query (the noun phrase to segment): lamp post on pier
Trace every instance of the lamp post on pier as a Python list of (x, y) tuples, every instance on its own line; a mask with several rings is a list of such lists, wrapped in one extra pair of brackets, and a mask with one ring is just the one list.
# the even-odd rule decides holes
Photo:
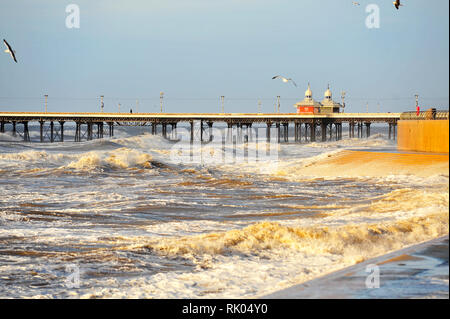
[(341, 92), (342, 107), (343, 111), (342, 109), (342, 113), (344, 113), (345, 105), (345, 100), (346, 92), (344, 91)]
[(280, 112), (280, 96), (277, 96), (277, 110), (279, 114)]
[(44, 95), (45, 99), (45, 113), (47, 113), (47, 105), (48, 95), (46, 95), (48, 94)]
[(102, 95), (100, 96), (101, 100), (101, 111), (103, 114), (104, 110), (104, 104), (103, 100), (104, 96)]
[(160, 111), (162, 114), (163, 110), (163, 104), (164, 92), (161, 91), (160, 94)]

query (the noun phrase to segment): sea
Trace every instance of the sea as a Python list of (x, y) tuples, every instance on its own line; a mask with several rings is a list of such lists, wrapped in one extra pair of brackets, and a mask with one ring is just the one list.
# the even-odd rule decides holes
[[(341, 140), (293, 143), (292, 132), (288, 142), (278, 143), (275, 130), (267, 142), (265, 128), (254, 127), (240, 134), (235, 128), (230, 139), (225, 128), (215, 127), (211, 135), (205, 130), (206, 141), (200, 144), (197, 122), (194, 143), (190, 142), (188, 129), (181, 126), (166, 139), (159, 135), (152, 135), (149, 126), (116, 126), (112, 137), (74, 142), (75, 127), (65, 126), (65, 142), (48, 143), (48, 131), (45, 143), (39, 143), (39, 126), (30, 126), (31, 142), (23, 142), (22, 138), (7, 132), (0, 135), (0, 298), (257, 298), (324, 275), (362, 261), (448, 234), (449, 204), (449, 173), (426, 176), (386, 173), (386, 167), (373, 167), (376, 173), (366, 174), (357, 161), (332, 174), (308, 173), (308, 168), (348, 151), (397, 152), (396, 141), (388, 139), (386, 125), (372, 126), (370, 138), (349, 138), (346, 126)], [(448, 295), (448, 280), (438, 279), (443, 289)]]

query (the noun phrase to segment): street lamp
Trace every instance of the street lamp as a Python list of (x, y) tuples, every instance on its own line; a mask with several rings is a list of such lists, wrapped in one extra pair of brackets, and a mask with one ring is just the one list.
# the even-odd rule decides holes
[(162, 114), (163, 110), (163, 104), (164, 92), (161, 91), (160, 94), (160, 111)]
[(47, 113), (47, 105), (48, 95), (46, 95), (48, 94), (44, 95), (45, 99), (45, 113)]
[(277, 105), (278, 113), (280, 113), (280, 96), (277, 96)]
[(224, 112), (224, 100), (225, 96), (221, 96), (220, 99), (221, 97), (221, 108), (223, 114)]
[(343, 111), (342, 113), (344, 113), (345, 105), (345, 100), (346, 92), (344, 91), (342, 91), (341, 94), (342, 105)]
[(104, 110), (104, 105), (103, 100), (104, 96), (102, 95), (100, 96), (101, 100), (101, 111), (103, 114)]

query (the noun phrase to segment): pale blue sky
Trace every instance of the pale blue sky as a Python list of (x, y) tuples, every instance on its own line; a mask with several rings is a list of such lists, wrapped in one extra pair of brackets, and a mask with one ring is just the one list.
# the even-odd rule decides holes
[[(421, 105), (449, 109), (449, 0), (403, 0), (404, 6), (397, 12), (390, 1), (359, 1), (362, 6), (354, 7), (351, 0), (136, 0), (58, 0), (1, 0), (0, 5), (0, 39), (6, 38), (15, 49), (19, 63), (15, 64), (5, 52), (0, 55), (0, 111), (43, 111), (43, 94), (49, 94), (49, 111), (99, 111), (99, 95), (105, 95), (105, 111), (117, 111), (117, 104), (121, 102), (123, 111), (135, 106), (135, 100), (139, 98), (139, 112), (159, 112), (159, 91), (165, 91), (165, 109), (169, 112), (220, 112), (219, 96), (226, 95), (225, 110), (231, 112), (257, 112), (257, 100), (261, 99), (263, 112), (272, 112), (277, 95), (281, 96), (282, 112), (294, 112), (293, 103), (302, 99), (309, 80), (316, 100), (321, 100), (329, 82), (335, 99), (340, 101), (340, 90), (347, 90), (347, 112), (366, 112), (366, 100), (370, 111), (378, 111), (378, 101), (382, 111), (399, 112), (414, 108), (414, 93), (421, 94)], [(78, 4), (81, 11), (81, 29), (67, 29), (65, 7), (72, 3)], [(380, 29), (367, 29), (365, 6), (371, 3), (380, 5)], [(298, 88), (270, 78), (279, 74), (291, 77), (298, 83)]]

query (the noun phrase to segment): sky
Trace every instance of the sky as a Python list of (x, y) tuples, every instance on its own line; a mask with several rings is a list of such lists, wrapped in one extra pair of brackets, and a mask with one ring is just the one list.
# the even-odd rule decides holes
[[(359, 7), (346, 0), (60, 0), (1, 0), (0, 5), (0, 38), (7, 40), (16, 52), (17, 64), (5, 52), (0, 52), (0, 111), (44, 111), (44, 95), (48, 93), (48, 112), (100, 112), (100, 95), (104, 95), (105, 112), (117, 112), (121, 103), (120, 112), (160, 112), (160, 92), (164, 92), (164, 112), (221, 112), (220, 96), (224, 96), (224, 112), (259, 112), (257, 100), (261, 100), (261, 112), (273, 112), (277, 96), (281, 96), (281, 112), (295, 112), (294, 103), (302, 100), (309, 81), (315, 98), (320, 101), (329, 83), (335, 100), (340, 101), (341, 90), (346, 92), (346, 112), (399, 112), (415, 110), (415, 94), (419, 94), (419, 104), (423, 108), (449, 109), (449, 0), (403, 0), (404, 6), (397, 11), (390, 0), (376, 1), (360, 1)], [(66, 6), (76, 4), (80, 10), (80, 28), (66, 28)], [(366, 13), (366, 6), (375, 3), (379, 8), (379, 28), (367, 28), (366, 20), (371, 13)], [(271, 78), (277, 74), (294, 79), (298, 87)]]

